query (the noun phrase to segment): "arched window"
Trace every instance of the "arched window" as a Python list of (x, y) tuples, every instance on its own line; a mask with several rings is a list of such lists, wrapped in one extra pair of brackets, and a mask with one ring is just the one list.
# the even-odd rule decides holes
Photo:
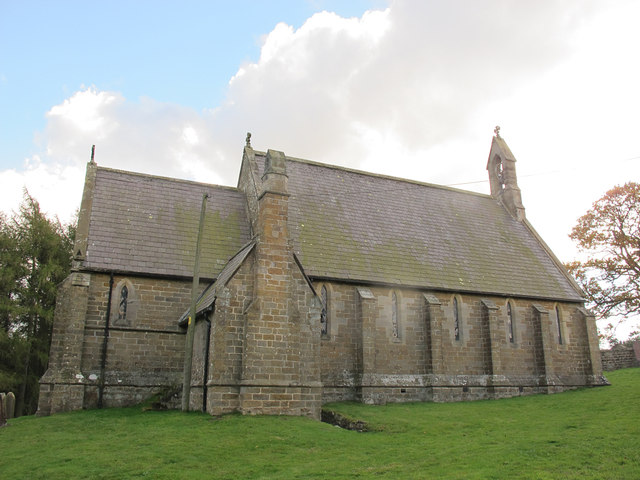
[(398, 304), (396, 292), (392, 292), (392, 334), (393, 338), (399, 338), (398, 312)]
[(557, 339), (559, 345), (562, 345), (563, 343), (562, 331), (561, 324), (561, 318), (559, 308), (557, 305), (555, 308), (556, 319)]
[(512, 302), (507, 302), (507, 332), (508, 338), (510, 343), (514, 343), (514, 331), (513, 324), (514, 320), (513, 315), (513, 309), (511, 303)]
[(457, 297), (453, 297), (453, 307), (454, 329), (454, 337), (456, 341), (460, 341), (460, 323), (459, 308), (458, 301)]
[(133, 325), (136, 321), (139, 308), (139, 299), (135, 287), (131, 281), (127, 279), (121, 279), (117, 284), (113, 286), (113, 291), (111, 297), (110, 320), (113, 326), (124, 326), (128, 327)]
[(321, 335), (326, 336), (328, 333), (328, 296), (326, 286), (323, 285), (321, 289), (321, 302), (322, 306), (320, 323), (321, 321)]
[(121, 287), (120, 293), (120, 298), (118, 308), (118, 316), (117, 318), (119, 321), (126, 322), (127, 309), (128, 303), (128, 288), (126, 284)]

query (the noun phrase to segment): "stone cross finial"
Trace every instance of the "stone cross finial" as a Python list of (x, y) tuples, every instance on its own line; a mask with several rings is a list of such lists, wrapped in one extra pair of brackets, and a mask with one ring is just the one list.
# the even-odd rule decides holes
[(500, 126), (496, 126), (494, 130), (495, 135), (499, 138), (500, 136)]
[(249, 132), (247, 132), (246, 139), (246, 147), (251, 147), (251, 133)]

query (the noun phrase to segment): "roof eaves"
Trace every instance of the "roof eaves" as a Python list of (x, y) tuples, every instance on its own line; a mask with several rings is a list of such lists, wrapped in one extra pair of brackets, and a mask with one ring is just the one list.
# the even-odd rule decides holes
[[(139, 271), (127, 269), (97, 267), (93, 267), (84, 265), (73, 269), (74, 272), (85, 273), (101, 273), (108, 274), (113, 273), (117, 275), (146, 278), (153, 278), (175, 280), (188, 280), (192, 279), (192, 276), (179, 275), (175, 274), (169, 274), (155, 273), (146, 271)], [(208, 277), (200, 276), (201, 281), (214, 281), (217, 277)]]
[(565, 296), (539, 295), (535, 295), (502, 291), (492, 291), (479, 289), (475, 290), (471, 289), (457, 289), (438, 287), (427, 284), (409, 284), (389, 282), (355, 278), (342, 278), (330, 276), (313, 275), (309, 276), (310, 281), (333, 281), (347, 284), (358, 285), (364, 285), (384, 287), (400, 287), (410, 289), (422, 290), (434, 292), (454, 293), (503, 297), (557, 301), (584, 302), (584, 298), (579, 296), (573, 297)]

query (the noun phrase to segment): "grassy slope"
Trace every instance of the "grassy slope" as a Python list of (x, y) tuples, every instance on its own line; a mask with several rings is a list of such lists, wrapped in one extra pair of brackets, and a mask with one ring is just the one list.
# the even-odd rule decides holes
[(218, 419), (198, 413), (162, 412), (143, 412), (138, 408), (75, 412), (43, 418), (28, 417), (12, 420), (8, 427), (0, 429), (0, 477), (21, 479), (118, 478), (311, 478), (546, 478), (640, 478), (640, 368), (609, 373), (610, 387), (504, 400), (449, 404), (398, 404), (374, 407), (357, 404), (334, 404), (333, 408), (348, 416), (365, 420), (378, 431), (367, 433), (352, 432), (303, 418), (226, 416)]

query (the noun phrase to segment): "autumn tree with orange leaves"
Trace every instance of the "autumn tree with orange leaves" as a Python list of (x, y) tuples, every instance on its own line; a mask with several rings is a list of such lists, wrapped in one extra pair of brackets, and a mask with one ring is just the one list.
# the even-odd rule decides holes
[[(573, 262), (566, 266), (575, 277), (586, 293), (591, 308), (599, 318), (621, 317), (623, 322), (628, 317), (640, 314), (640, 183), (629, 182), (622, 186), (616, 186), (595, 202), (590, 210), (579, 219), (570, 236), (577, 244), (580, 250), (586, 254), (586, 260)], [(616, 324), (610, 323), (603, 336), (609, 340), (614, 340)]]

